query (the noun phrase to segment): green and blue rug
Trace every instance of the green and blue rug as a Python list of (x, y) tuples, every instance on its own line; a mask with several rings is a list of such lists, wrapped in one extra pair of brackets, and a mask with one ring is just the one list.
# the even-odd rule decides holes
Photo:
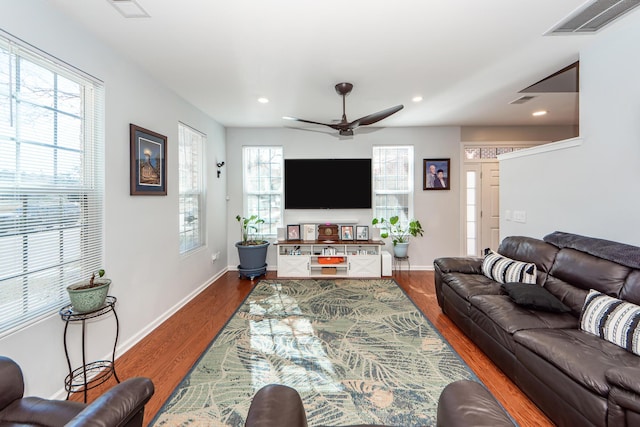
[(272, 383), (284, 384), (296, 389), (302, 397), (310, 426), (321, 425), (380, 424), (403, 426), (435, 426), (438, 396), (448, 383), (461, 379), (477, 379), (467, 366), (392, 279), (368, 280), (308, 280), (266, 280), (260, 281), (165, 404), (151, 424), (155, 426), (242, 426), (254, 394), (263, 386)]

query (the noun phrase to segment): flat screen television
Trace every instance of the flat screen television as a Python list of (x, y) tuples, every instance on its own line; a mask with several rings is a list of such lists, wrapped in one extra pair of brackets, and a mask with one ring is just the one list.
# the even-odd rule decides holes
[(372, 205), (372, 180), (371, 159), (285, 159), (284, 184), (285, 209), (370, 209)]

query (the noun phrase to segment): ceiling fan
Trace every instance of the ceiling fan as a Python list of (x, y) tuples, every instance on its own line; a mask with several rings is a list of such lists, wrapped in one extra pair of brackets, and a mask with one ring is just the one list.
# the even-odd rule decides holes
[(371, 114), (349, 122), (346, 117), (345, 98), (351, 91), (353, 87), (353, 84), (344, 82), (335, 85), (335, 89), (338, 94), (342, 96), (343, 100), (343, 112), (341, 121), (337, 123), (324, 123), (308, 120), (292, 117), (283, 117), (284, 119), (297, 121), (306, 123), (326, 126), (339, 131), (339, 135), (344, 136), (353, 136), (353, 130), (361, 126), (370, 125), (382, 120), (395, 113), (403, 109), (404, 105), (399, 105)]

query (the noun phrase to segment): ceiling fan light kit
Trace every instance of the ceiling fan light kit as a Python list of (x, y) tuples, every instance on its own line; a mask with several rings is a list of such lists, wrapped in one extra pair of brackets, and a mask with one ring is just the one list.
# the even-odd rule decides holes
[(342, 96), (343, 111), (341, 120), (337, 123), (325, 123), (286, 116), (284, 119), (297, 121), (305, 123), (327, 126), (338, 131), (340, 136), (353, 136), (353, 131), (359, 127), (376, 123), (403, 109), (404, 105), (398, 105), (360, 118), (353, 121), (349, 122), (346, 116), (346, 96), (353, 90), (353, 84), (346, 82), (335, 84), (335, 89), (338, 94)]

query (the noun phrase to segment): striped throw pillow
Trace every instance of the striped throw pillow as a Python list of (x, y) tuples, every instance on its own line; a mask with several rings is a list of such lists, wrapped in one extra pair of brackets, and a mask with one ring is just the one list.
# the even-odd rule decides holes
[(611, 297), (594, 290), (589, 291), (581, 312), (580, 323), (581, 330), (594, 334), (635, 354), (640, 356), (640, 306)]
[(488, 251), (484, 259), (482, 266), (483, 274), (501, 284), (513, 282), (518, 282), (522, 283), (535, 284), (537, 272), (535, 263), (527, 263), (514, 260), (503, 256), (492, 251)]

